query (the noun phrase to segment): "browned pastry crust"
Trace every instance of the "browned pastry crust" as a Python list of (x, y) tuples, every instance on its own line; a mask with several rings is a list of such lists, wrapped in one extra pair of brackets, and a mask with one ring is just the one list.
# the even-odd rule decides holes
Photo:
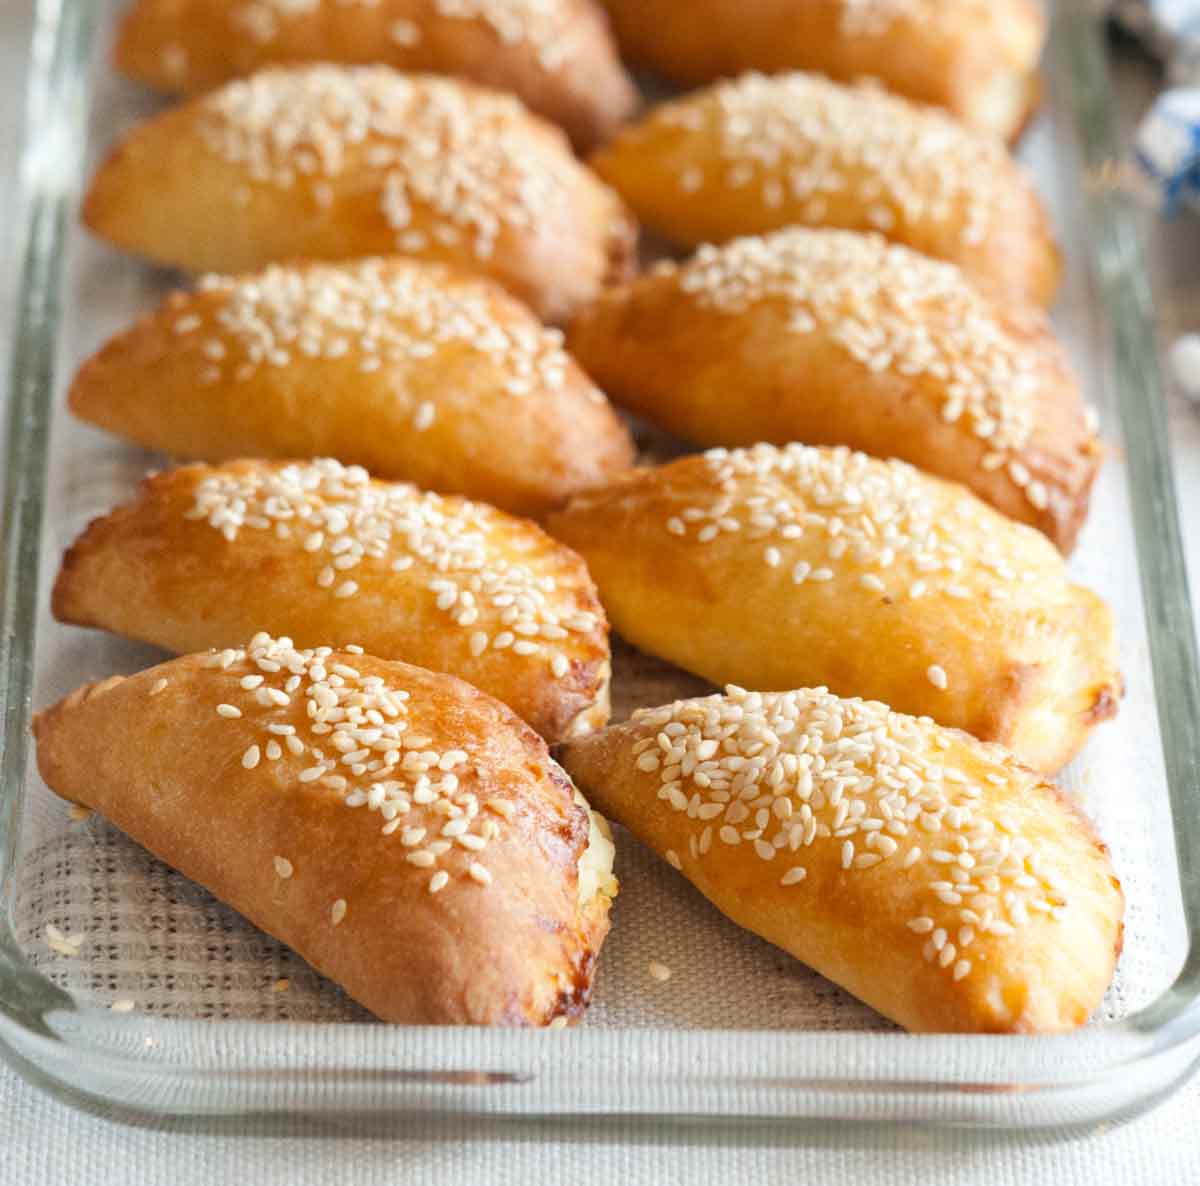
[(100, 168), (84, 201), (83, 220), (97, 235), (155, 262), (192, 271), (244, 272), (292, 258), (339, 260), (396, 252), (455, 265), (497, 280), (546, 320), (562, 320), (593, 298), (601, 286), (630, 272), (634, 230), (617, 197), (574, 158), (562, 132), (528, 112), (516, 99), (443, 77), (399, 74), (389, 68), (318, 66), (262, 71), (159, 115), (134, 128)]
[(1114, 715), (1122, 688), (1111, 611), (1094, 593), (1070, 583), (1062, 558), (1038, 532), (1004, 519), (959, 487), (927, 476), (900, 462), (883, 462), (841, 449), (760, 447), (682, 459), (660, 468), (634, 471), (607, 489), (583, 495), (549, 521), (550, 530), (584, 556), (614, 629), (633, 644), (714, 682), (767, 690), (824, 685), (843, 695), (861, 695), (1004, 744), (1037, 770), (1056, 771), (1076, 753), (1096, 723)]
[(662, 855), (731, 919), (794, 955), (911, 1031), (922, 1032), (1047, 1033), (1079, 1027), (1098, 1005), (1112, 976), (1122, 942), (1124, 898), (1105, 847), (1070, 799), (999, 749), (874, 703), (839, 700), (823, 690), (768, 694), (731, 689), (728, 695), (639, 712), (632, 721), (565, 746), (560, 759), (591, 801)]
[(703, 445), (748, 445), (759, 441), (846, 445), (882, 457), (899, 457), (940, 476), (960, 482), (1008, 516), (1036, 526), (1067, 552), (1086, 518), (1089, 496), (1104, 453), (1074, 376), (1045, 316), (1028, 307), (991, 301), (979, 294), (955, 267), (863, 233), (796, 228), (704, 249), (685, 265), (660, 264), (647, 276), (606, 294), (574, 323), (568, 339), (571, 351), (613, 399), (679, 436)]
[(383, 64), (402, 70), (454, 75), (519, 96), (532, 110), (563, 127), (583, 151), (606, 138), (636, 107), (636, 92), (617, 55), (604, 12), (591, 0), (476, 0), (465, 4), (458, 0), (381, 0), (375, 3), (320, 0), (291, 7), (252, 0), (135, 0), (120, 26), (115, 51), (116, 64), (123, 73), (168, 93), (195, 94), (269, 66), (325, 61), (349, 65)]
[(561, 334), (543, 328), (527, 310), (491, 283), (456, 274), (441, 266), (394, 258), (349, 264), (270, 268), (264, 273), (233, 279), (209, 277), (194, 294), (176, 294), (85, 363), (70, 390), (70, 407), (84, 420), (175, 456), (217, 461), (244, 456), (281, 457), (333, 456), (385, 478), (412, 480), (425, 487), (482, 499), (517, 514), (540, 514), (633, 464), (633, 444), (610, 405), (561, 347)]
[[(39, 770), (56, 793), (103, 814), (139, 843), (292, 948), (385, 1021), (413, 1024), (544, 1025), (558, 1018), (577, 1019), (586, 1008), (615, 882), (602, 871), (585, 873), (587, 897), (580, 893), (580, 864), (589, 844), (589, 815), (538, 737), (503, 705), (455, 678), (346, 651), (309, 657), (288, 704), (271, 702), (267, 689), (282, 695), (296, 653), (263, 637), (247, 651), (185, 657), (135, 675), (86, 686), (35, 717)], [(408, 723), (404, 763), (391, 768), (387, 797), (374, 806), (367, 789), (382, 774), (354, 776), (338, 736), (369, 747), (368, 762), (385, 752), (388, 724)], [(318, 734), (310, 705), (335, 702), (343, 714), (334, 731)], [(354, 721), (384, 701), (382, 740)], [(313, 748), (325, 747), (333, 772), (315, 780), (305, 771), (321, 769)], [(251, 691), (242, 685), (262, 674), (265, 682)], [(329, 668), (319, 680), (311, 665)]]
[(695, 0), (683, 6), (675, 0), (605, 0), (624, 53), (680, 83), (697, 84), (755, 69), (770, 73), (803, 68), (844, 81), (873, 76), (889, 89), (915, 100), (941, 106), (970, 126), (1008, 139), (1021, 130), (1039, 95), (1035, 73), (1047, 32), (1047, 22), (1039, 0), (757, 0), (751, 6), (736, 0)]
[(369, 480), (366, 474), (330, 461), (307, 464), (240, 461), (217, 468), (195, 465), (148, 477), (134, 501), (93, 522), (67, 552), (53, 590), (52, 609), (59, 621), (103, 628), (181, 653), (236, 646), (260, 626), (306, 647), (355, 641), (373, 655), (452, 673), (503, 701), (551, 742), (607, 723), (610, 662), (606, 619), (582, 559), (531, 524), (480, 504)]
[(640, 220), (675, 242), (689, 247), (799, 225), (879, 232), (922, 253), (954, 262), (978, 286), (1001, 300), (1049, 304), (1058, 283), (1062, 263), (1045, 210), (1028, 176), (994, 137), (969, 130), (944, 113), (867, 86), (839, 85), (814, 74), (748, 75), (661, 105), (591, 158), (594, 169), (620, 192)]

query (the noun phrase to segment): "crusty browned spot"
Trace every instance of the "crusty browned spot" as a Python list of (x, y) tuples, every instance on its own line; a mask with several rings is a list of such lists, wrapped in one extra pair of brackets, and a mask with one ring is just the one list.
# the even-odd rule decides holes
[(1084, 715), (1084, 720), (1087, 725), (1093, 725), (1113, 718), (1118, 714), (1120, 700), (1124, 694), (1124, 680), (1120, 680), (1115, 684), (1110, 683), (1103, 685), (1096, 691), (1094, 701)]

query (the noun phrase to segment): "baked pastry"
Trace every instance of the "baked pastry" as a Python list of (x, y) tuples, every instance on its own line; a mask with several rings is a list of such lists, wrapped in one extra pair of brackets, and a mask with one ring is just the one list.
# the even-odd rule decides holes
[(1018, 134), (1037, 102), (1036, 70), (1047, 34), (1047, 21), (1039, 0), (756, 0), (750, 5), (733, 0), (695, 0), (683, 6), (675, 0), (605, 0), (623, 51), (638, 62), (684, 84), (697, 84), (755, 69), (771, 74), (799, 68), (847, 81), (866, 76), (911, 99), (944, 107), (965, 124), (1007, 139)]
[(176, 294), (84, 364), (70, 390), (69, 405), (80, 418), (153, 449), (207, 461), (252, 456), (295, 458), (328, 455), (364, 466), (381, 478), (410, 479), (423, 486), (476, 497), (520, 514), (539, 514), (633, 463), (633, 441), (607, 401), (563, 350), (561, 333), (544, 329), (528, 311), (491, 283), (455, 274), (437, 265), (391, 258), (340, 265), (279, 266), (242, 278), (207, 277), (194, 294)]
[(303, 3), (264, 3), (260, 0), (135, 0), (120, 26), (114, 54), (121, 72), (165, 92), (193, 94), (268, 66), (322, 61), (349, 64), (384, 64), (403, 70), (455, 75), (519, 96), (531, 109), (563, 127), (582, 150), (604, 139), (636, 107), (636, 90), (620, 63), (604, 13), (592, 0), (347, 0), (307, 0)]
[(702, 249), (686, 264), (661, 263), (651, 274), (606, 294), (574, 323), (567, 342), (573, 354), (613, 399), (671, 432), (704, 446), (773, 443), (843, 444), (880, 456), (894, 456), (965, 485), (1008, 516), (1034, 525), (1068, 551), (1086, 517), (1089, 494), (1103, 455), (1093, 420), (1047, 319), (1032, 308), (991, 302), (976, 291), (957, 268), (866, 233), (795, 229)]
[(286, 944), (385, 1021), (409, 1024), (540, 1025), (579, 1018), (586, 1007), (616, 885), (611, 873), (612, 847), (604, 822), (589, 811), (537, 736), (500, 703), (452, 677), (364, 655), (358, 649), (297, 651), (288, 640), (259, 635), (244, 649), (188, 656), (134, 675), (88, 685), (34, 717), (39, 769), (50, 788), (74, 803), (96, 810), (155, 854)]
[(765, 446), (685, 458), (660, 468), (633, 471), (606, 489), (581, 495), (548, 523), (551, 531), (584, 556), (614, 629), (631, 643), (718, 684), (733, 683), (766, 691), (823, 685), (840, 694), (863, 696), (1006, 745), (1026, 763), (1048, 773), (1070, 760), (1096, 723), (1114, 715), (1121, 690), (1112, 614), (1096, 595), (1071, 583), (1059, 553), (1037, 532), (1004, 519), (960, 487), (927, 476), (901, 462), (876, 460), (844, 449)]
[(634, 245), (634, 230), (617, 197), (573, 157), (562, 133), (529, 113), (516, 99), (445, 78), (401, 75), (385, 67), (319, 66), (265, 71), (159, 115), (135, 128), (101, 167), (84, 201), (83, 219), (98, 236), (158, 263), (193, 271), (242, 272), (290, 258), (337, 260), (395, 252), (456, 265), (496, 279), (546, 320), (561, 320), (592, 299), (604, 283), (629, 273)]
[(593, 156), (592, 167), (622, 195), (640, 221), (667, 237), (688, 247), (798, 225), (878, 232), (925, 254), (957, 263), (970, 280), (999, 299), (1049, 304), (1062, 266), (1046, 212), (1028, 176), (994, 137), (971, 131), (946, 114), (865, 85), (845, 86), (808, 73), (768, 77), (752, 74), (664, 103)]
[(606, 619), (582, 559), (531, 524), (481, 504), (422, 492), (410, 485), (373, 482), (362, 469), (325, 459), (310, 463), (242, 461), (215, 468), (196, 464), (147, 478), (134, 501), (93, 522), (66, 554), (51, 598), (59, 621), (102, 628), (180, 653), (236, 646), (259, 625), (304, 647), (357, 640), (370, 654), (456, 675), (504, 702), (551, 742), (589, 730), (608, 721), (610, 661)]
[(872, 702), (840, 699), (823, 689), (765, 693), (729, 688), (725, 694), (639, 711), (630, 722), (566, 745), (559, 758), (593, 803), (653, 848), (735, 922), (791, 953), (907, 1029), (919, 1032), (1045, 1033), (1079, 1027), (1098, 1005), (1112, 977), (1122, 940), (1123, 895), (1105, 847), (1071, 800), (1000, 749)]

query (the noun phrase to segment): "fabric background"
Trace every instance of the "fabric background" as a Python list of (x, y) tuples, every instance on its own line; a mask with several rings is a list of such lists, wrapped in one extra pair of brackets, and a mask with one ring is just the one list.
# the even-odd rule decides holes
[[(1121, 1183), (1190, 1184), (1200, 1181), (1200, 1083), (1194, 1083), (1154, 1113), (1129, 1125), (1062, 1143), (1035, 1136), (1016, 1145), (960, 1134), (901, 1131), (875, 1141), (853, 1130), (801, 1128), (789, 1133), (689, 1129), (663, 1131), (644, 1125), (561, 1127), (547, 1125), (483, 1126), (470, 1121), (408, 1124), (384, 1135), (351, 1122), (317, 1128), (265, 1126), (254, 1138), (233, 1138), (221, 1126), (205, 1133), (184, 1133), (174, 1126), (132, 1127), (58, 1104), (5, 1068), (0, 1068), (0, 1183), (200, 1183), (236, 1172), (240, 1180), (261, 1183), (453, 1182), (457, 1184), (611, 1181), (621, 1186), (661, 1182), (938, 1183)], [(32, 0), (9, 0), (0, 16), (0, 256), (0, 323), (7, 336), (16, 272), (11, 236), (16, 156)], [(1172, 329), (1195, 328), (1200, 304), (1183, 281), (1199, 274), (1200, 224), (1181, 223), (1159, 236), (1159, 267), (1180, 301), (1163, 312)], [(1200, 426), (1182, 407), (1174, 409), (1184, 503), (1192, 509), (1190, 547), (1200, 556)], [(1121, 82), (1131, 115), (1144, 103), (1145, 79), (1133, 68)]]

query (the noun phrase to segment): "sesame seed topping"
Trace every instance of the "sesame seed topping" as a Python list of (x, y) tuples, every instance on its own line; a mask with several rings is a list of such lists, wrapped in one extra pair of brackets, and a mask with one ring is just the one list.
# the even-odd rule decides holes
[[(485, 505), (424, 492), (409, 484), (372, 482), (365, 470), (327, 459), (308, 463), (216, 470), (199, 482), (187, 518), (205, 522), (234, 546), (244, 531), (270, 531), (280, 523), (293, 525), (297, 564), (311, 564), (315, 587), (329, 589), (334, 597), (345, 600), (360, 594), (363, 581), (375, 574), (407, 573), (409, 580), (423, 584), (433, 610), (467, 633), (469, 653), (478, 658), (490, 646), (529, 660), (547, 654), (552, 676), (560, 679), (569, 674), (574, 635), (593, 633), (598, 619), (579, 604), (591, 595), (533, 566), (506, 558), (508, 519)], [(260, 686), (261, 673), (243, 678), (242, 686), (283, 707), (288, 695), (276, 687)], [(358, 576), (335, 585), (335, 569)]]
[[(747, 841), (758, 859), (777, 862), (806, 847), (834, 845), (841, 878), (870, 877), (870, 870), (894, 860), (913, 872), (919, 910), (904, 924), (915, 936), (928, 936), (926, 958), (962, 979), (972, 967), (960, 954), (987, 925), (1013, 929), (1064, 908), (1063, 886), (1057, 875), (1039, 870), (1029, 841), (997, 843), (995, 824), (977, 813), (980, 780), (1005, 769), (1003, 754), (973, 750), (972, 776), (953, 766), (930, 721), (898, 715), (876, 702), (840, 699), (823, 689), (767, 694), (729, 687), (725, 694), (636, 712), (631, 721), (646, 731), (636, 744), (635, 770), (657, 781), (663, 808), (695, 821), (691, 840), (711, 831), (698, 814), (703, 806), (717, 806), (725, 821), (717, 836), (731, 846)], [(936, 821), (939, 843), (926, 852), (915, 845), (904, 852), (888, 833), (888, 821), (920, 820)], [(781, 886), (800, 886), (808, 877), (806, 866), (791, 864), (778, 877)], [(708, 846), (697, 842), (691, 852), (702, 861)]]
[(279, 978), (272, 984), (271, 991), (276, 994), (286, 992), (290, 987), (290, 980), (287, 978)]
[[(700, 458), (688, 458), (665, 467), (676, 475), (690, 505), (664, 523), (666, 531), (703, 549), (715, 546), (715, 538), (703, 530), (722, 518), (736, 523), (745, 539), (764, 546), (764, 570), (777, 569), (796, 585), (827, 581), (833, 587), (866, 588), (897, 600), (951, 596), (969, 562), (975, 586), (1014, 597), (1033, 580), (1064, 581), (1060, 556), (1050, 543), (1034, 537), (1022, 551), (1024, 570), (1016, 573), (1009, 565), (1010, 551), (996, 534), (994, 513), (965, 491), (954, 495), (934, 491), (921, 472), (901, 461), (877, 459), (843, 448), (817, 448), (795, 444), (784, 446), (759, 445), (746, 449), (712, 449)], [(661, 471), (648, 470), (619, 489), (624, 505), (659, 488)], [(818, 567), (809, 558), (817, 551), (829, 559)]]
[[(557, 0), (433, 0), (431, 14), (444, 20), (476, 21), (482, 24), (505, 46), (524, 46), (532, 50), (541, 69), (556, 73), (577, 56), (580, 46), (571, 26), (572, 7)], [(239, 33), (258, 44), (274, 43), (294, 20), (327, 9), (332, 20), (337, 7), (377, 8), (381, 0), (250, 0), (232, 11), (233, 22)], [(388, 26), (388, 37), (397, 45), (407, 50), (422, 44), (425, 29), (414, 19), (397, 19)], [(173, 53), (173, 75), (186, 74), (187, 56), (181, 45), (168, 46)]]
[(161, 693), (168, 685), (168, 680), (165, 678), (159, 678), (150, 688), (148, 695), (152, 697)]
[(431, 894), (437, 893), (447, 885), (449, 881), (449, 874), (443, 870), (439, 870), (431, 877), (428, 888)]
[[(965, 247), (979, 246), (1002, 220), (1010, 192), (994, 181), (1013, 172), (1003, 145), (994, 138), (974, 132), (942, 111), (920, 106), (875, 87), (841, 85), (815, 74), (793, 73), (767, 76), (753, 73), (660, 107), (650, 121), (653, 128), (663, 123), (703, 139), (705, 147), (716, 141), (718, 160), (708, 180), (759, 199), (764, 215), (787, 204), (798, 216), (787, 220), (821, 222), (827, 215), (830, 200), (855, 204), (876, 230), (887, 231), (934, 221), (941, 227), (960, 223), (959, 240)], [(682, 167), (679, 185), (684, 192), (696, 192), (706, 179), (693, 163)]]
[(927, 677), (930, 683), (936, 688), (940, 690), (946, 690), (948, 686), (948, 679), (947, 674), (941, 666), (937, 665), (931, 665), (926, 672)]
[(209, 149), (231, 164), (244, 166), (253, 182), (284, 189), (303, 184), (315, 188), (353, 171), (357, 188), (371, 186), (378, 191), (380, 208), (403, 250), (422, 250), (427, 239), (411, 226), (418, 208), (437, 239), (464, 243), (478, 259), (489, 259), (503, 230), (552, 223), (569, 200), (576, 167), (572, 158), (534, 152), (524, 107), (511, 96), (468, 88), (445, 78), (403, 75), (385, 67), (314, 66), (294, 69), (269, 69), (221, 88), (205, 102), (199, 131)]
[(136, 1006), (136, 1002), (132, 999), (126, 998), (122, 998), (113, 1001), (109, 1007), (111, 1012), (123, 1014), (132, 1012)]
[(670, 967), (656, 960), (650, 960), (647, 966), (647, 971), (651, 978), (659, 982), (665, 982), (669, 980), (673, 974)]
[(91, 809), (79, 804), (71, 804), (68, 811), (68, 818), (73, 822), (84, 822), (91, 818), (93, 813)]
[[(841, 34), (848, 37), (876, 37), (885, 35), (895, 23), (902, 21), (918, 25), (936, 22), (945, 14), (940, 0), (841, 0), (839, 21)], [(993, 5), (995, 0), (956, 0), (958, 10), (977, 16), (986, 14)]]
[[(261, 728), (268, 759), (279, 760), (284, 754), (276, 739), (282, 736), (299, 767), (294, 777), (315, 794), (336, 796), (349, 809), (365, 808), (382, 816), (381, 835), (397, 835), (408, 864), (431, 870), (440, 887), (442, 874), (468, 877), (482, 885), (489, 885), (492, 874), (478, 859), (460, 863), (447, 856), (453, 851), (480, 854), (501, 831), (494, 817), (484, 817), (467, 777), (472, 765), (471, 750), (458, 746), (436, 749), (433, 739), (411, 726), (409, 691), (363, 672), (327, 647), (298, 651), (288, 638), (275, 639), (263, 632), (254, 637), (246, 650), (233, 653), (232, 661), (265, 673), (265, 683), (242, 691), (253, 702), (248, 723)], [(277, 706), (260, 695), (275, 682), (288, 684), (305, 705), (303, 734), (298, 736), (296, 726), (265, 719)], [(495, 815), (510, 821), (517, 811), (509, 799), (491, 799), (485, 806)], [(243, 766), (253, 769), (262, 759), (259, 743), (240, 751)], [(273, 870), (282, 880), (293, 876), (293, 865), (286, 857), (273, 857)], [(341, 898), (331, 907), (334, 926), (344, 917), (346, 903)], [(445, 857), (449, 871), (437, 868)], [(363, 652), (357, 647), (345, 657)]]
[(867, 375), (887, 372), (908, 381), (926, 376), (941, 393), (940, 415), (948, 422), (960, 422), (1001, 464), (1016, 460), (1033, 436), (1040, 382), (1040, 356), (998, 319), (996, 311), (954, 265), (931, 259), (872, 234), (792, 228), (766, 236), (737, 239), (720, 247), (704, 246), (686, 263), (661, 267), (700, 308), (736, 316), (766, 301), (786, 303), (793, 333), (808, 334), (819, 330)]
[(216, 710), (217, 714), (223, 718), (232, 719), (240, 718), (242, 714), (241, 710), (234, 706), (227, 703), (222, 703), (217, 705)]
[(347, 912), (347, 902), (343, 899), (338, 898), (332, 905), (330, 913), (331, 923), (335, 927), (341, 923), (345, 917)]

